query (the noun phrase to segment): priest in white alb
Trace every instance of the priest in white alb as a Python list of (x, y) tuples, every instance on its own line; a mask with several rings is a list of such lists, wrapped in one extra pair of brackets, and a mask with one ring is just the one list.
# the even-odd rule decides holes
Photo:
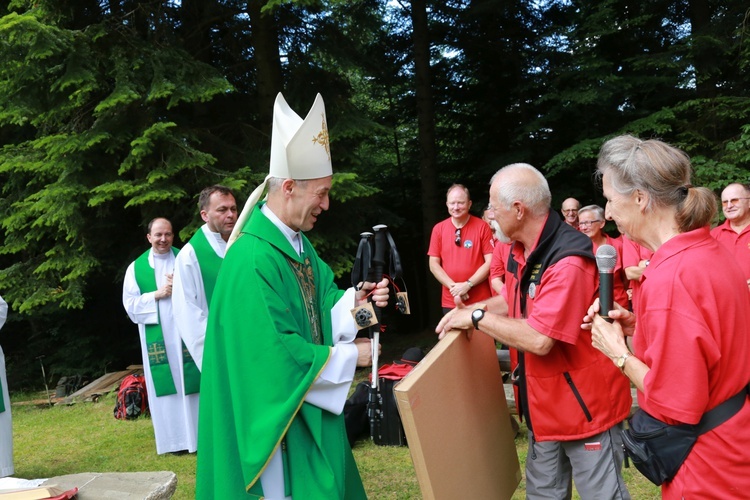
[[(0, 478), (14, 474), (13, 458), (12, 425), (11, 412), (9, 394), (6, 375), (4, 354), (0, 346)], [(8, 307), (7, 303), (0, 296), (0, 329), (4, 324), (7, 317)]]
[(201, 375), (189, 356), (183, 356), (184, 346), (174, 326), (171, 296), (176, 249), (171, 246), (174, 238), (171, 222), (164, 218), (155, 218), (149, 225), (147, 237), (151, 247), (128, 266), (125, 276), (123, 290), (123, 305), (130, 319), (138, 325), (150, 412), (155, 434), (157, 454), (186, 451), (195, 452), (197, 448), (188, 429), (184, 398), (185, 391), (198, 393)]
[[(230, 188), (218, 184), (203, 189), (199, 196), (200, 217), (205, 222), (182, 248), (176, 257), (172, 293), (172, 303), (175, 325), (181, 338), (198, 369), (202, 367), (203, 349), (210, 303), (217, 276), (226, 251), (227, 241), (237, 220), (238, 211), (234, 195)], [(197, 444), (197, 432), (199, 401), (199, 392), (185, 395), (184, 400), (188, 427), (191, 441)]]

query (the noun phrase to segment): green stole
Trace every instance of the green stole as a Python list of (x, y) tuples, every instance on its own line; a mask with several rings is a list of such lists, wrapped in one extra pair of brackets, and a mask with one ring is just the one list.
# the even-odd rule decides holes
[(319, 345), (323, 345), (323, 340), (322, 329), (318, 313), (317, 299), (313, 271), (310, 259), (307, 255), (301, 254), (305, 261), (301, 263), (287, 257), (287, 259), (297, 280), (301, 293), (304, 298), (304, 303), (307, 315), (309, 319), (311, 329), (312, 343)]
[(223, 263), (223, 258), (217, 255), (215, 251), (208, 241), (202, 228), (200, 228), (189, 241), (195, 252), (198, 262), (205, 291), (207, 304), (210, 304), (221, 264)]
[[(210, 304), (219, 270), (224, 259), (218, 256), (213, 248), (208, 241), (202, 227), (198, 230), (189, 241), (195, 252), (199, 267), (206, 297), (206, 302), (209, 306)], [(189, 362), (198, 372), (193, 381), (194, 387), (191, 383), (190, 392), (188, 392), (187, 377), (186, 378), (186, 394), (198, 393), (200, 388), (200, 373), (194, 360), (183, 342), (183, 356), (186, 365)]]
[(2, 380), (0, 380), (0, 413), (2, 413), (6, 410), (2, 387), (3, 388)]
[[(163, 331), (160, 323), (144, 325), (149, 364), (156, 394), (157, 397), (176, 394), (176, 388), (172, 377), (164, 341)], [(137, 284), (141, 293), (155, 292), (157, 288), (154, 268), (148, 263), (149, 249), (134, 262), (134, 272)], [(186, 394), (197, 392), (200, 384), (199, 371), (191, 357), (190, 360), (185, 359), (183, 369), (184, 373)], [(174, 246), (171, 251), (176, 255), (178, 251)], [(183, 342), (183, 352), (187, 351)], [(157, 316), (159, 310), (157, 300)], [(196, 384), (195, 380), (196, 374), (198, 377)], [(194, 391), (188, 393), (189, 388)]]

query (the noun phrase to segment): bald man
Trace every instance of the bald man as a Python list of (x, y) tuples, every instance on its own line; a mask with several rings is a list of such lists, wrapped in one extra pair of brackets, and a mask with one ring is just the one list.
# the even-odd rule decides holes
[(711, 235), (725, 246), (735, 257), (743, 271), (750, 290), (750, 185), (731, 183), (723, 190), (721, 196), (722, 210), (726, 220), (711, 231)]
[(567, 198), (562, 204), (561, 208), (561, 212), (565, 221), (565, 223), (577, 230), (578, 230), (579, 221), (578, 220), (578, 212), (581, 206), (580, 202), (574, 198)]
[(435, 330), (442, 334), (450, 329), (477, 330), (514, 349), (517, 356), (518, 408), (529, 429), (529, 447), (526, 464), (526, 498), (571, 498), (573, 481), (581, 498), (630, 499), (620, 472), (623, 461), (621, 438), (622, 422), (628, 416), (632, 402), (628, 380), (612, 362), (591, 345), (591, 333), (581, 329), (580, 320), (597, 294), (597, 272), (591, 241), (588, 237), (566, 225), (550, 211), (551, 196), (547, 181), (537, 169), (527, 164), (513, 164), (503, 168), (491, 179), (490, 202), (502, 234), (498, 241), (512, 242), (505, 270), (505, 286), (503, 293), (475, 306), (457, 307), (445, 316)]

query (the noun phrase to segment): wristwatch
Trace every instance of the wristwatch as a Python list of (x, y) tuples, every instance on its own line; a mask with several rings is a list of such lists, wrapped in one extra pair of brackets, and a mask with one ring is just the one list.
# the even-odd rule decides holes
[(485, 312), (483, 309), (477, 309), (473, 311), (471, 316), (473, 325), (475, 329), (479, 330), (479, 324), (478, 326), (479, 321), (483, 319)]
[(473, 288), (473, 284), (470, 279), (467, 279), (466, 282), (469, 286), (471, 288)]
[(626, 360), (632, 355), (628, 352), (626, 352), (616, 359), (616, 363), (617, 367), (622, 371), (624, 371), (624, 367)]

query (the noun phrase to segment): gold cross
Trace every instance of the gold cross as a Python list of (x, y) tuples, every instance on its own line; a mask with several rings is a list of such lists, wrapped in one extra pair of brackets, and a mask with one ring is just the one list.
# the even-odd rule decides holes
[(321, 123), (322, 130), (318, 134), (318, 135), (313, 137), (312, 142), (317, 143), (323, 146), (327, 152), (329, 161), (331, 161), (330, 149), (329, 140), (329, 136), (326, 123), (324, 114), (321, 114), (322, 120), (322, 125)]
[(150, 344), (149, 344), (147, 349), (149, 358), (150, 364), (164, 364), (168, 363), (165, 346), (163, 342), (155, 342)]

